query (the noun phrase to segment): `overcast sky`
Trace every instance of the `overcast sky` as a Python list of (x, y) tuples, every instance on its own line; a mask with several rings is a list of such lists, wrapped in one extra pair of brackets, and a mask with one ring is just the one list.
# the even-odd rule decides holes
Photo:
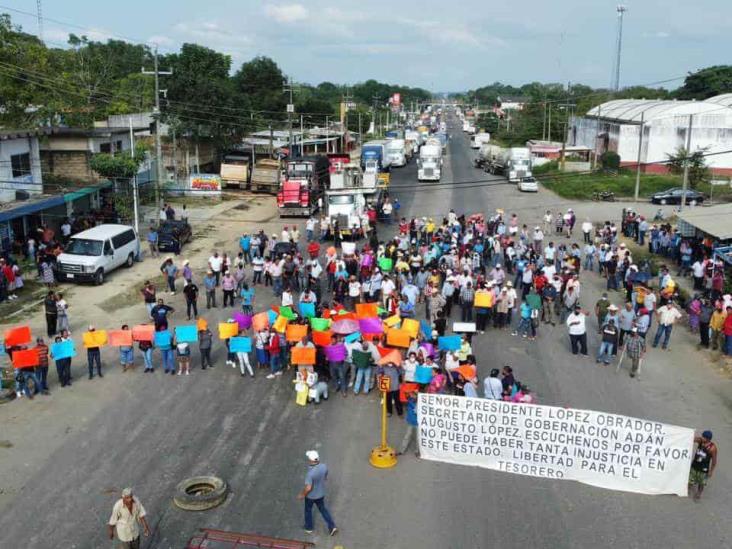
[[(326, 80), (338, 83), (351, 83), (373, 78), (381, 81), (423, 87), (436, 91), (455, 91), (473, 88), (495, 81), (517, 84), (533, 81), (552, 82), (577, 82), (606, 87), (610, 82), (617, 23), (615, 0), (518, 0), (499, 2), (495, 0), (363, 0), (359, 1), (293, 0), (271, 1), (249, 0), (127, 0), (118, 3), (83, 0), (46, 1), (42, 2), (44, 16), (88, 29), (88, 35), (101, 40), (113, 34), (137, 41), (158, 43), (162, 51), (174, 50), (186, 41), (199, 43), (232, 55), (236, 67), (254, 55), (270, 55), (295, 81), (317, 83)], [(625, 19), (621, 85), (645, 84), (678, 77), (702, 67), (729, 62), (732, 11), (727, 0), (628, 0)], [(83, 33), (80, 29), (50, 21), (44, 21), (44, 36), (48, 42), (63, 43), (68, 32)], [(0, 0), (0, 4), (35, 13), (35, 0)], [(37, 23), (32, 17), (9, 12), (29, 32), (37, 32)], [(676, 88), (681, 79), (664, 85)]]

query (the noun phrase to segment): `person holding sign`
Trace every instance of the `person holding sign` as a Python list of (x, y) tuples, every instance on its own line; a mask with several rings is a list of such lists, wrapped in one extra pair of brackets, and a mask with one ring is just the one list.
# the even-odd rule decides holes
[[(65, 356), (61, 358), (56, 356), (52, 352), (52, 357), (55, 361), (56, 369), (61, 388), (72, 385), (71, 374), (71, 356)], [(62, 343), (64, 339), (58, 335), (53, 342), (56, 344)]]
[[(89, 346), (87, 350), (88, 378), (90, 380), (94, 378), (94, 365), (96, 364), (98, 377), (102, 378), (103, 376), (102, 371), (100, 346)], [(94, 325), (89, 325), (88, 332), (96, 332)]]
[[(134, 367), (134, 350), (133, 350), (131, 334), (130, 335), (130, 345), (123, 345), (119, 347), (120, 358), (120, 362), (123, 368), (123, 373)], [(121, 330), (130, 331), (130, 327), (126, 324), (121, 327)]]
[(38, 365), (35, 369), (36, 377), (38, 381), (38, 385), (37, 389), (44, 395), (49, 395), (50, 393), (48, 389), (47, 379), (49, 363), (49, 349), (42, 337), (38, 337), (36, 344), (36, 349), (38, 353), (39, 360)]

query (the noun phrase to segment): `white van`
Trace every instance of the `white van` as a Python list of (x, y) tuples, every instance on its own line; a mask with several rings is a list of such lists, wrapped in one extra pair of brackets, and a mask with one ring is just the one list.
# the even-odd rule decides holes
[(59, 280), (76, 281), (92, 281), (98, 285), (102, 284), (106, 275), (118, 267), (122, 266), (131, 267), (139, 253), (139, 241), (133, 228), (125, 225), (111, 224), (103, 224), (76, 234), (72, 236), (63, 253), (58, 256), (57, 261), (56, 273)]

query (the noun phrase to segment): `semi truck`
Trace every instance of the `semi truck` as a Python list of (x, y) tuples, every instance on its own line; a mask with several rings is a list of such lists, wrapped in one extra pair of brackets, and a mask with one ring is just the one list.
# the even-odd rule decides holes
[(504, 149), (496, 146), (488, 145), (486, 148), (486, 157), (484, 161), (484, 170), (494, 174), (503, 174), (511, 182), (517, 182), (521, 180), (532, 176), (530, 153), (528, 148), (520, 147), (516, 147), (508, 149)]
[(490, 134), (485, 132), (479, 132), (471, 136), (471, 148), (475, 149), (479, 149), (484, 144), (490, 142)]
[(336, 223), (344, 240), (356, 240), (364, 236), (363, 231), (363, 220), (366, 216), (367, 199), (361, 189), (332, 189), (325, 192), (326, 213), (329, 224), (326, 238), (332, 238)]
[(318, 210), (320, 200), (323, 196), (325, 190), (329, 188), (330, 174), (330, 164), (328, 158), (322, 155), (297, 158), (287, 161), (285, 176), (281, 183), (277, 198), (280, 217), (293, 216), (308, 216)]
[(442, 153), (442, 147), (440, 141), (431, 137), (420, 149), (418, 164), (418, 181), (439, 181), (441, 177)]
[(241, 153), (232, 153), (224, 156), (220, 168), (220, 175), (222, 183), (222, 187), (227, 188), (247, 189), (249, 184), (251, 156)]
[(267, 159), (262, 159), (257, 161), (253, 168), (251, 175), (251, 189), (254, 191), (261, 191), (276, 195), (280, 186), (281, 176), (281, 169), (279, 160)]
[(378, 174), (372, 177), (366, 178), (364, 173), (358, 164), (352, 164), (341, 165), (338, 170), (330, 174), (330, 190), (341, 190), (356, 189), (364, 193), (364, 195), (371, 195), (377, 192)]
[(392, 167), (401, 167), (405, 166), (407, 162), (406, 157), (405, 144), (405, 140), (400, 138), (395, 138), (386, 140), (386, 152), (389, 162)]
[(364, 170), (368, 161), (375, 161), (378, 167), (379, 171), (388, 171), (390, 168), (390, 161), (388, 157), (386, 148), (387, 144), (387, 140), (374, 140), (366, 142), (362, 147), (361, 154), (361, 165)]

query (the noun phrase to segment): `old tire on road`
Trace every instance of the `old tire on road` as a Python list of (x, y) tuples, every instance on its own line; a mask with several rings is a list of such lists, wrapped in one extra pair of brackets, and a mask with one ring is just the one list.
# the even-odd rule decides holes
[(177, 485), (175, 494), (173, 500), (176, 506), (184, 510), (193, 511), (201, 511), (211, 509), (223, 503), (226, 498), (228, 491), (228, 486), (226, 482), (219, 478), (214, 476), (198, 476), (184, 480)]

